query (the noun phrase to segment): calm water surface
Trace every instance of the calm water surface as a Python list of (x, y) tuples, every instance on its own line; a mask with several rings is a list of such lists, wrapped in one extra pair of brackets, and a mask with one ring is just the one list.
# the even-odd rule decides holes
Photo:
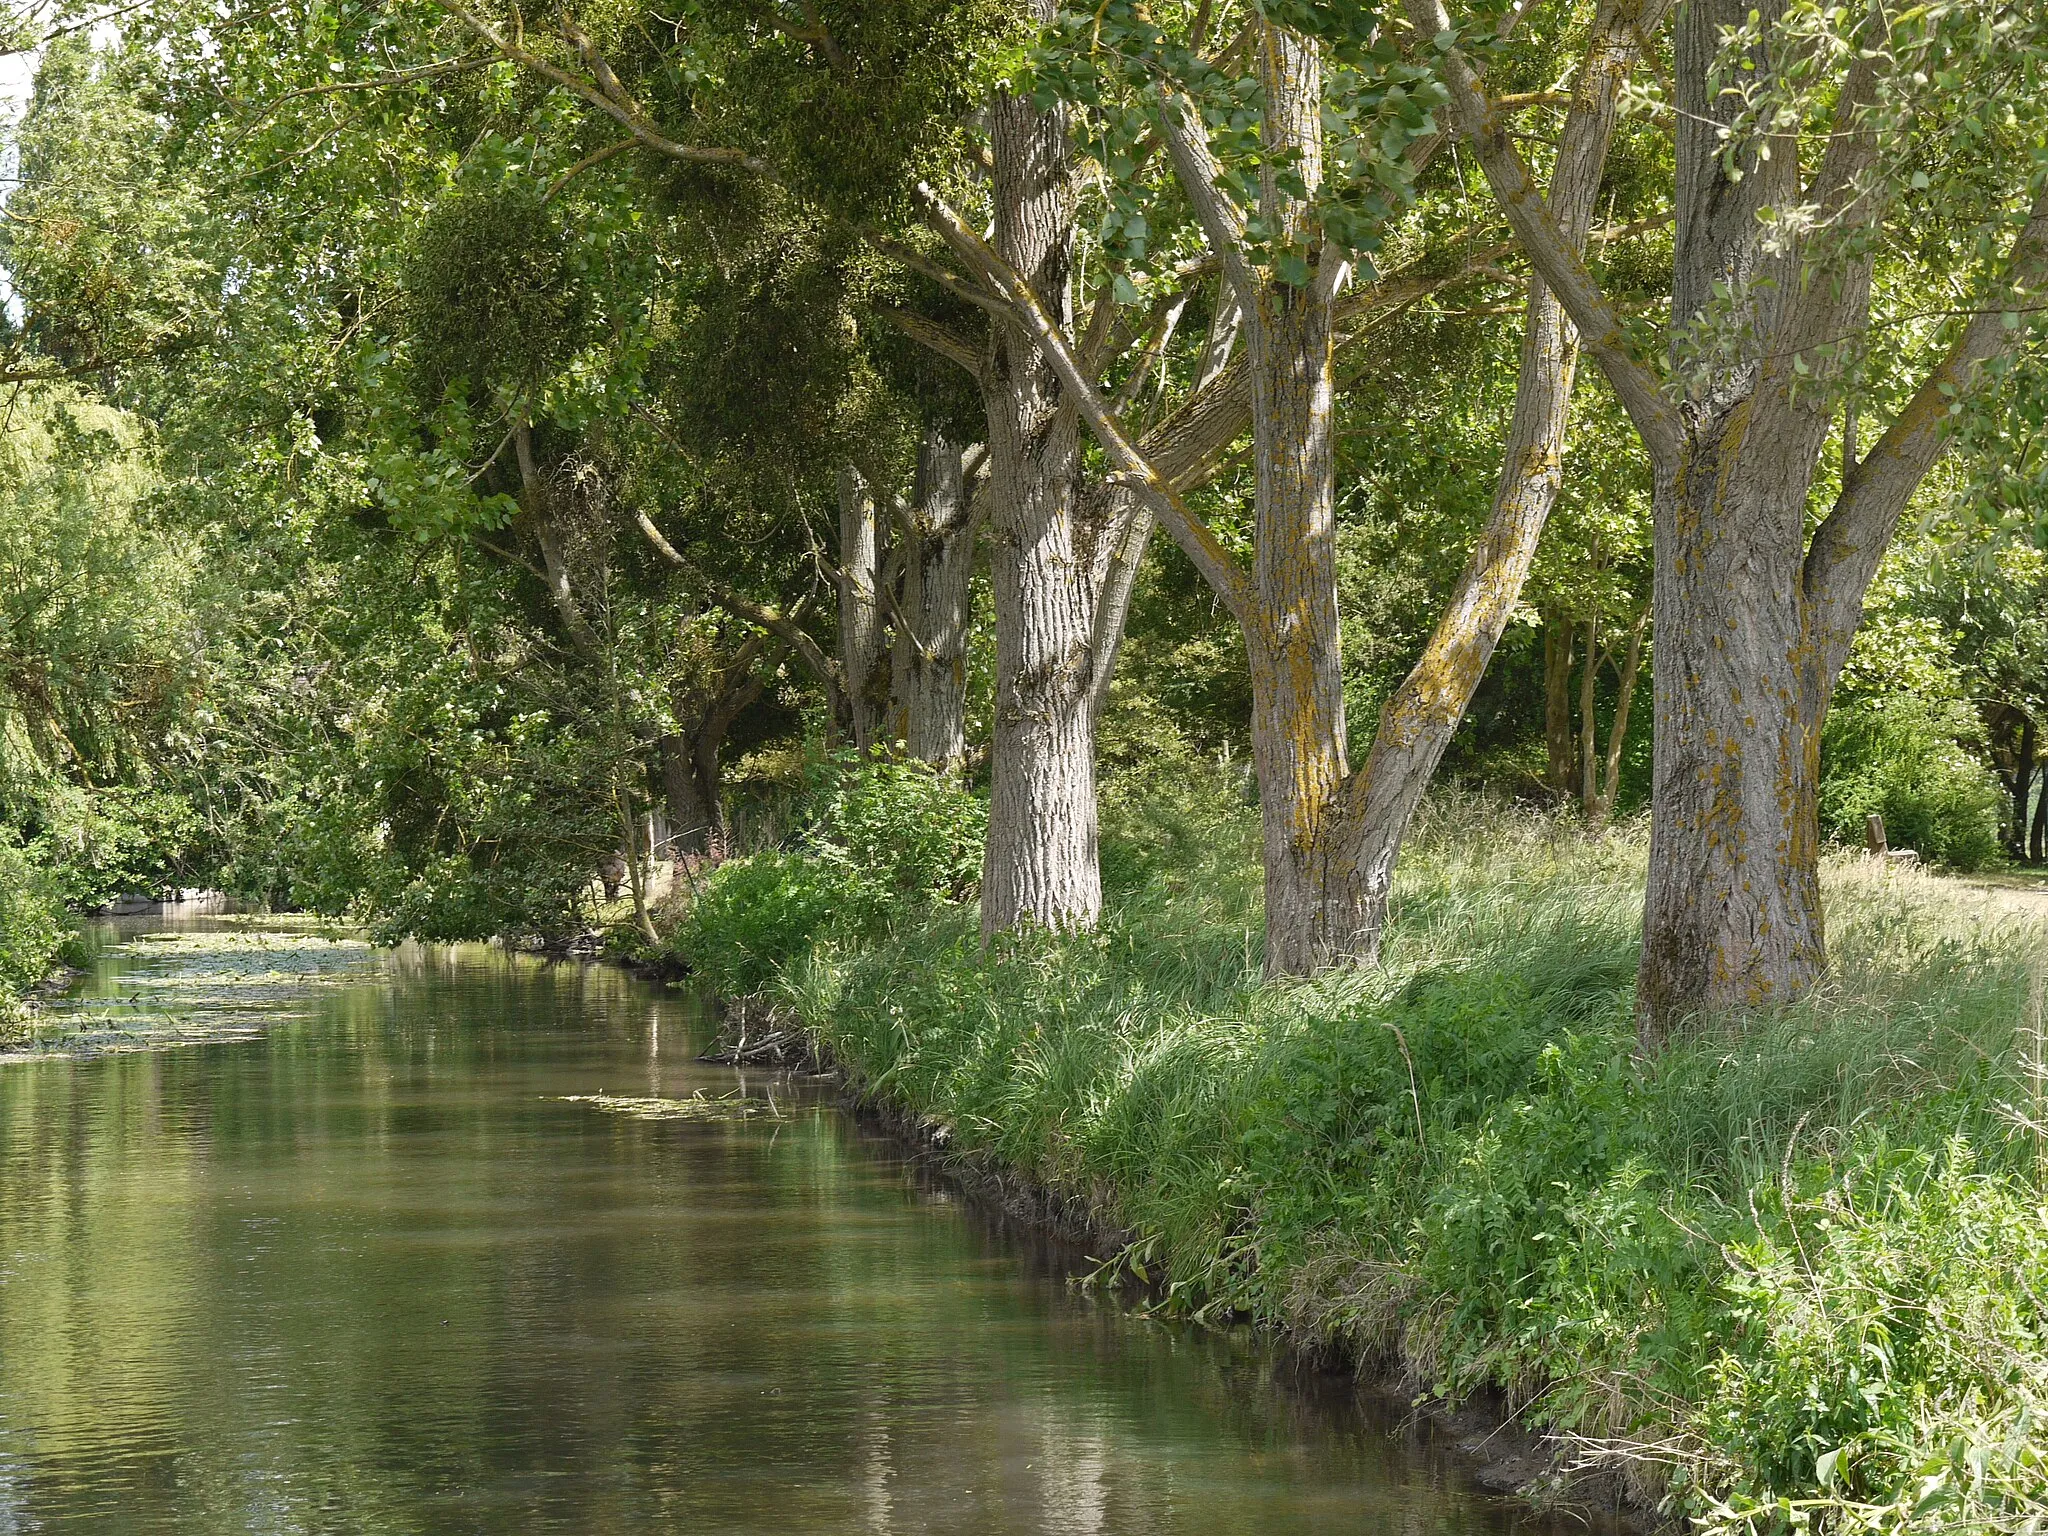
[(974, 1533), (1379, 1532), (1463, 1536), (1544, 1529), (1475, 1492), (1424, 1438), (1294, 1387), (1255, 1341), (1151, 1324), (1075, 1293), (1048, 1256), (981, 1223), (814, 1092), (758, 1076), (743, 1091), (776, 1100), (777, 1119), (637, 1120), (565, 1096), (733, 1094), (738, 1077), (693, 1061), (703, 1023), (690, 1004), (604, 968), (548, 965), (478, 947), (390, 952), (243, 932), (137, 935), (82, 988), (87, 1007), (227, 1024), (268, 1023), (265, 1037), (0, 1067), (0, 1531), (336, 1533), (945, 1532)]

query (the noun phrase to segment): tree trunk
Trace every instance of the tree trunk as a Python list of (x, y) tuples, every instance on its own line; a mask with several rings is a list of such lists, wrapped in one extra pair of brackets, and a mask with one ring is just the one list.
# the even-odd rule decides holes
[(1633, 700), (1639, 676), (1644, 632), (1649, 615), (1646, 608), (1637, 617), (1631, 629), (1628, 649), (1618, 680), (1615, 710), (1606, 747), (1603, 784), (1588, 814), (1588, 836), (1595, 838), (1602, 837), (1610, 824), (1618, 796), (1619, 776)]
[[(1654, 1044), (1690, 1016), (1782, 1003), (1805, 992), (1825, 969), (1825, 938), (1818, 886), (1818, 737), (1833, 679), (1809, 631), (1803, 587), (1804, 507), (1832, 415), (1820, 391), (1793, 392), (1791, 380), (1748, 356), (1730, 356), (1692, 385), (1674, 462), (1658, 465), (1653, 508), (1656, 721), (1653, 814), (1638, 1001), (1645, 1044)], [(1672, 313), (1681, 330), (1731, 291), (1745, 296), (1749, 324), (1767, 329), (1773, 282), (1798, 286), (1797, 257), (1773, 263), (1761, 236), (1760, 210), (1792, 202), (1800, 191), (1796, 140), (1730, 174), (1719, 130), (1741, 107), (1711, 76), (1723, 28), (1743, 22), (1751, 0), (1692, 0), (1676, 14), (1678, 205)], [(1867, 295), (1868, 267), (1853, 262), (1835, 281)]]
[(2038, 865), (2048, 861), (2048, 783), (2044, 783), (2036, 801), (2027, 853), (2029, 863)]
[(1253, 696), (1252, 737), (1261, 795), (1266, 892), (1266, 971), (1271, 976), (1303, 976), (1355, 955), (1375, 926), (1358, 872), (1331, 858), (1332, 813), (1348, 774), (1339, 618), (1336, 594), (1329, 305), (1305, 290), (1273, 282), (1262, 286), (1251, 328), (1257, 528), (1255, 575), (1262, 621), (1248, 640)]
[(2037, 749), (2037, 727), (2032, 715), (2023, 717), (2019, 746), (2009, 782), (2013, 801), (2013, 833), (2007, 842), (2015, 860), (2024, 861), (2028, 855), (2027, 838), (2034, 761)]
[[(1646, 1042), (1655, 1042), (1691, 1015), (1781, 1003), (1806, 991), (1826, 967), (1819, 887), (1817, 805), (1819, 737), (1827, 696), (1811, 666), (1800, 593), (1804, 480), (1796, 465), (1741, 442), (1744, 413), (1731, 408), (1692, 432), (1682, 476), (1658, 486), (1655, 514), (1656, 711), (1652, 832), (1638, 996)], [(1757, 469), (1774, 470), (1777, 488), (1761, 483)]]
[(1563, 615), (1547, 609), (1543, 616), (1545, 723), (1547, 760), (1546, 783), (1561, 802), (1571, 795), (1573, 741), (1570, 685), (1575, 647), (1575, 629)]
[(877, 701), (880, 667), (883, 654), (883, 630), (878, 596), (884, 544), (875, 495), (855, 468), (843, 464), (839, 472), (840, 544), (839, 605), (841, 665), (844, 674), (849, 730), (856, 750), (866, 755), (878, 745), (880, 713)]
[(892, 690), (908, 756), (944, 771), (956, 771), (965, 760), (966, 653), (975, 537), (964, 480), (962, 449), (936, 429), (929, 429), (921, 445), (914, 498), (900, 540), (902, 583), (895, 628)]
[(1598, 674), (1602, 659), (1598, 647), (1598, 619), (1588, 618), (1585, 629), (1585, 651), (1579, 687), (1579, 733), (1580, 799), (1582, 813), (1590, 819), (1598, 799), (1596, 702)]
[(722, 749), (735, 721), (765, 690), (768, 678), (760, 663), (765, 646), (761, 636), (752, 637), (723, 668), (708, 695), (699, 692), (694, 699), (675, 698), (672, 702), (677, 719), (687, 722), (686, 731), (664, 736), (660, 742), (663, 789), (675, 845), (681, 853), (722, 861), (733, 849), (722, 789)]
[(709, 795), (698, 776), (692, 738), (672, 732), (660, 738), (659, 753), (664, 801), (671, 830), (671, 848), (681, 855), (709, 855), (718, 821), (715, 787)]
[[(990, 813), (982, 895), (982, 926), (987, 936), (1024, 924), (1054, 929), (1090, 929), (1101, 911), (1090, 646), (1096, 602), (1091, 561), (1078, 545), (1074, 501), (1079, 460), (1077, 420), (1053, 367), (1040, 353), (1031, 333), (1014, 320), (1000, 319), (990, 327), (990, 350), (983, 371), (991, 478), (991, 571), (997, 646)], [(1069, 334), (1076, 192), (1064, 109), (1037, 110), (1029, 98), (998, 94), (989, 111), (995, 251), (1055, 309), (1054, 318)], [(1050, 20), (1053, 0), (1031, 0), (1034, 19)]]
[[(1252, 391), (1256, 530), (1253, 577), (1259, 609), (1247, 635), (1253, 697), (1252, 740), (1260, 788), (1266, 895), (1266, 971), (1269, 976), (1304, 976), (1356, 955), (1378, 926), (1358, 868), (1344, 857), (1334, 813), (1348, 773), (1335, 550), (1331, 275), (1318, 269), (1302, 287), (1261, 275), (1245, 303)], [(1322, 177), (1321, 62), (1317, 44), (1284, 28), (1261, 22), (1259, 48), (1266, 101), (1261, 134), (1269, 149), (1294, 158), (1293, 169), (1312, 196)], [(1305, 201), (1289, 194), (1269, 168), (1260, 202), (1269, 223), (1295, 242), (1315, 241)], [(1325, 249), (1320, 262), (1338, 259)]]

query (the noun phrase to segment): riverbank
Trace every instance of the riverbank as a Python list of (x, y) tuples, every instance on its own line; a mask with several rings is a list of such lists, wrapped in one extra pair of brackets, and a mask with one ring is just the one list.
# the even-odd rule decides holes
[(1567, 827), (1520, 815), (1440, 810), (1411, 846), (1385, 968), (1286, 988), (1258, 983), (1251, 818), (1215, 798), (1151, 796), (1114, 807), (1104, 831), (1110, 914), (1098, 936), (1012, 940), (983, 956), (971, 904), (878, 893), (852, 853), (751, 860), (718, 877), (675, 941), (714, 986), (759, 993), (806, 1024), (862, 1092), (912, 1118), (945, 1148), (1126, 1236), (1109, 1269), (1154, 1286), (1159, 1307), (1201, 1319), (1251, 1318), (1303, 1348), (1396, 1371), (1413, 1390), (1454, 1405), (1492, 1392), (1517, 1421), (1549, 1436), (1549, 1488), (1601, 1478), (1637, 1507), (1688, 1516), (1704, 1530), (1767, 1532), (1795, 1517), (1845, 1530), (2021, 1529), (2044, 1511), (2039, 1425), (2048, 1414), (2048, 1246), (2041, 1201), (2048, 1156), (2036, 974), (2041, 921), (1932, 875), (1839, 862), (1828, 869), (1835, 974), (1822, 995), (1782, 1016), (1700, 1034), (1648, 1065), (1635, 1061), (1630, 1013), (1643, 848), (1625, 835), (1591, 847)]

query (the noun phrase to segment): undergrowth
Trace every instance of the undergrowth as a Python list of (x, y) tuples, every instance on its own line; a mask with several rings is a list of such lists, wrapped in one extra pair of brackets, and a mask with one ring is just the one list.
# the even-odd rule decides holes
[[(953, 858), (876, 876), (825, 826), (798, 849), (721, 869), (677, 939), (706, 982), (725, 991), (765, 991), (791, 1007), (866, 1084), (940, 1123), (950, 1141), (1087, 1201), (1133, 1239), (1118, 1264), (1162, 1285), (1165, 1307), (1199, 1317), (1250, 1316), (1342, 1353), (1399, 1360), (1422, 1388), (1454, 1399), (1490, 1387), (1569, 1447), (1572, 1471), (1603, 1470), (1707, 1532), (2037, 1531), (2048, 1527), (2048, 1117), (2044, 1117), (2039, 922), (1935, 877), (1841, 861), (1827, 872), (1833, 978), (1802, 1006), (1699, 1030), (1648, 1063), (1636, 1057), (1632, 1013), (1644, 848), (1627, 830), (1591, 845), (1569, 823), (1473, 802), (1437, 801), (1409, 842), (1383, 965), (1294, 985), (1260, 982), (1255, 818), (1233, 796), (1183, 785), (1129, 791), (1104, 811), (1105, 921), (1096, 935), (1008, 937), (985, 952)], [(877, 833), (889, 807), (839, 808), (874, 850), (925, 845)], [(898, 810), (925, 818), (945, 807), (897, 787)]]

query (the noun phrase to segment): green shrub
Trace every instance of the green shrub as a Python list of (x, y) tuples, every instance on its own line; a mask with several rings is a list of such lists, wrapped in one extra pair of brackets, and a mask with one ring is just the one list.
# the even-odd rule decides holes
[(1999, 824), (2004, 801), (1992, 777), (1957, 743), (1976, 729), (1967, 707), (1900, 695), (1846, 702), (1832, 709), (1823, 730), (1820, 816), (1823, 833), (1845, 844), (1861, 845), (1867, 816), (1881, 814), (1892, 846), (1916, 849), (1925, 859), (1957, 869), (1979, 869), (1999, 858)]
[(502, 935), (562, 939), (582, 929), (580, 902), (587, 880), (582, 871), (551, 858), (544, 849), (539, 855), (484, 864), (467, 855), (456, 854), (434, 859), (388, 894), (373, 898), (374, 935), (379, 942), (394, 943), (408, 936), (435, 942), (475, 941)]
[(48, 871), (62, 900), (72, 908), (101, 907), (126, 894), (150, 895), (183, 882), (183, 857), (194, 842), (199, 827), (191, 806), (182, 796), (148, 789), (114, 786), (89, 792), (63, 785), (39, 808), (44, 830), (29, 845), (30, 854)]
[(0, 997), (17, 994), (37, 984), (49, 973), (65, 934), (60, 893), (52, 877), (10, 839), (0, 838)]
[(826, 765), (823, 777), (813, 788), (796, 852), (766, 852), (726, 863), (709, 876), (668, 941), (671, 951), (709, 985), (731, 997), (755, 993), (768, 985), (780, 967), (826, 936), (852, 944), (880, 936), (893, 913), (912, 913), (970, 896), (978, 884), (987, 826), (987, 804), (953, 778), (916, 763), (841, 758)]
[(728, 862), (713, 871), (693, 900), (684, 920), (669, 940), (671, 949), (700, 979), (723, 995), (737, 997), (762, 991), (782, 963), (805, 950), (829, 928), (834, 936), (857, 937), (871, 926), (886, 904), (887, 893), (843, 864), (771, 851)]
[(941, 774), (920, 763), (889, 760), (866, 763), (842, 759), (832, 764), (812, 803), (811, 824), (802, 844), (810, 855), (841, 864), (884, 889), (903, 896), (933, 895), (958, 900), (972, 894), (979, 882), (988, 822), (987, 803), (951, 776)]

